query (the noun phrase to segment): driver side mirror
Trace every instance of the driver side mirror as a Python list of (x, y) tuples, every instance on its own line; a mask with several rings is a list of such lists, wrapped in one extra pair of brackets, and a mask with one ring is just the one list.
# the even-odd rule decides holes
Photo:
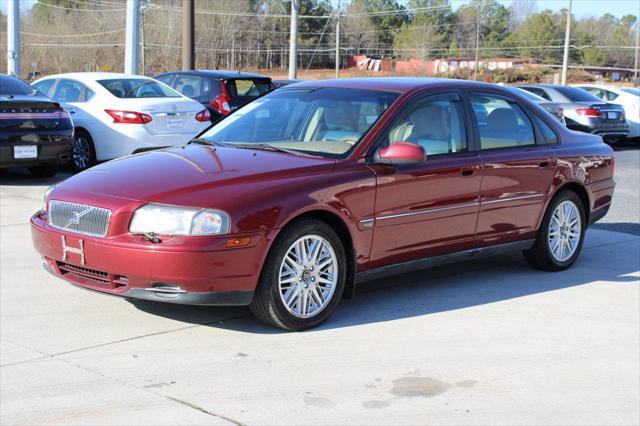
[(421, 145), (401, 141), (392, 143), (388, 147), (380, 148), (375, 155), (374, 162), (380, 164), (398, 165), (399, 164), (419, 164), (425, 161), (428, 156)]

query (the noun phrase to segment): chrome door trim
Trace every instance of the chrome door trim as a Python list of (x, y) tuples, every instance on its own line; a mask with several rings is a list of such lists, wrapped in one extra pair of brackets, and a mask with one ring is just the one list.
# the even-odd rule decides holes
[(477, 202), (472, 202), (468, 203), (464, 203), (444, 207), (429, 209), (422, 210), (411, 212), (389, 215), (382, 216), (378, 216), (374, 219), (378, 220), (382, 220), (396, 218), (425, 214), (450, 210), (468, 207), (478, 206), (481, 203)]
[(514, 201), (527, 199), (544, 197), (544, 194), (540, 193), (535, 193), (537, 194), (531, 194), (520, 196), (510, 197), (498, 199), (487, 201), (481, 201), (481, 205), (488, 204), (492, 204), (504, 202)]

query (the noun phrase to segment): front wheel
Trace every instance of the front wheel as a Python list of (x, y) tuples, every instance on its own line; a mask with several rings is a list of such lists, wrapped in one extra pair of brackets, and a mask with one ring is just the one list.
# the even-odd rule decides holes
[(575, 261), (580, 253), (584, 238), (586, 226), (584, 206), (578, 195), (571, 191), (565, 191), (558, 194), (552, 201), (545, 215), (534, 246), (529, 250), (524, 252), (525, 257), (529, 264), (540, 269), (552, 271), (559, 271), (570, 267)]
[(344, 290), (347, 270), (345, 250), (336, 232), (324, 222), (312, 219), (303, 219), (286, 228), (271, 249), (264, 266), (258, 286), (250, 307), (255, 316), (270, 325), (289, 330), (302, 330), (316, 326), (324, 321), (335, 311)]

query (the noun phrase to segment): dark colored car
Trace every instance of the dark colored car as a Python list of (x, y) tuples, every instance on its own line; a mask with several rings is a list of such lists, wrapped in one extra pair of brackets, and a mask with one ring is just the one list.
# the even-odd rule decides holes
[(563, 108), (556, 103), (547, 100), (526, 90), (522, 89), (518, 87), (514, 87), (513, 90), (517, 90), (521, 94), (526, 97), (531, 101), (538, 104), (540, 106), (556, 117), (563, 125), (566, 125)]
[(568, 129), (599, 135), (607, 142), (614, 143), (626, 137), (629, 131), (629, 126), (626, 120), (624, 109), (621, 105), (606, 103), (585, 90), (575, 87), (556, 85), (535, 84), (537, 85), (520, 85), (516, 86), (557, 104), (562, 109)]
[(26, 83), (16, 78), (0, 73), (0, 168), (17, 167), (27, 167), (33, 176), (46, 177), (54, 175), (60, 166), (70, 160), (73, 148), (73, 125), (69, 115), (58, 103), (51, 101), (45, 96)]
[(274, 87), (270, 78), (264, 75), (235, 71), (209, 70), (198, 70), (194, 71), (182, 71), (163, 73), (154, 78), (168, 85), (183, 95), (202, 103), (209, 110), (212, 123), (216, 122), (238, 108), (271, 91)]
[(614, 190), (612, 149), (597, 136), (568, 130), (545, 110), (511, 90), (484, 83), (444, 79), (368, 78), (305, 82), (273, 91), (231, 114), (188, 145), (146, 153), (103, 164), (63, 181), (45, 194), (45, 207), (31, 218), (33, 242), (48, 271), (80, 287), (125, 297), (184, 304), (219, 305), (249, 305), (257, 317), (274, 326), (295, 330), (310, 328), (329, 318), (343, 296), (352, 295), (358, 282), (395, 273), (502, 251), (523, 251), (528, 263), (540, 269), (556, 271), (570, 267), (579, 255), (587, 227), (607, 214)]

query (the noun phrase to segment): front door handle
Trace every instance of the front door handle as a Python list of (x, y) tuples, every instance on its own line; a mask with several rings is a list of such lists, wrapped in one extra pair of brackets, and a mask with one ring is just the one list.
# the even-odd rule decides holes
[(539, 167), (542, 168), (548, 167), (550, 165), (550, 161), (546, 160), (544, 161), (539, 162)]
[(76, 112), (76, 110), (74, 109), (67, 109), (67, 112), (71, 114), (75, 114)]

